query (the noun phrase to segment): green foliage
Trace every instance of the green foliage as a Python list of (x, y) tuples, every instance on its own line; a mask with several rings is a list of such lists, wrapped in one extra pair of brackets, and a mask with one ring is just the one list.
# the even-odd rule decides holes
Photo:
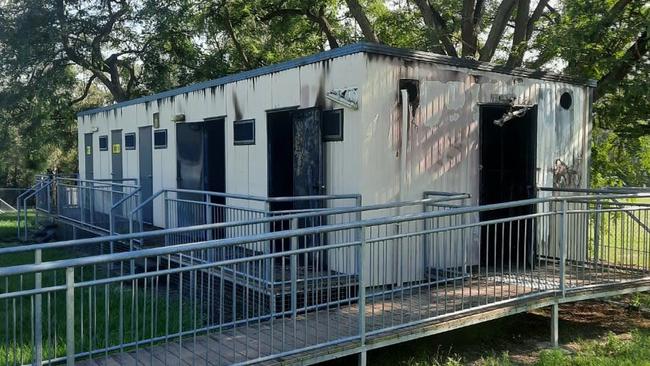
[[(171, 0), (167, 1), (89, 0), (7, 0), (0, 9), (0, 186), (27, 185), (33, 173), (56, 168), (69, 173), (76, 170), (76, 149), (75, 112), (89, 107), (119, 101), (290, 59), (358, 41), (364, 38), (345, 0)], [(510, 53), (525, 50), (525, 64), (535, 68), (549, 67), (569, 74), (603, 80), (594, 108), (597, 131), (594, 147), (594, 185), (640, 185), (648, 183), (650, 118), (649, 80), (650, 66), (646, 52), (637, 47), (638, 57), (630, 58), (627, 52), (644, 31), (650, 30), (650, 6), (643, 0), (632, 0), (617, 11), (618, 0), (557, 0), (535, 20), (531, 19), (530, 40), (512, 47), (512, 30), (507, 29), (499, 41), (492, 62), (505, 62)], [(427, 0), (439, 24), (434, 27), (426, 23), (416, 1), (358, 0), (380, 42), (399, 47), (439, 51), (443, 32), (458, 52), (463, 47), (463, 1)], [(499, 1), (484, 1), (482, 12), (471, 19), (479, 50), (496, 20)], [(514, 21), (514, 10), (505, 20)]]
[(614, 132), (596, 128), (593, 132), (593, 137), (591, 176), (593, 187), (617, 186), (650, 186), (650, 136), (632, 137), (621, 137)]

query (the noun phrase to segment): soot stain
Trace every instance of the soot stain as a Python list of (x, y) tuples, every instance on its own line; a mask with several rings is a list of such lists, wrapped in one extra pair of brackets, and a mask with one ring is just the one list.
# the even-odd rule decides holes
[(242, 119), (242, 115), (240, 107), (237, 96), (235, 92), (233, 92), (232, 95), (233, 105), (235, 113), (235, 120), (240, 120)]

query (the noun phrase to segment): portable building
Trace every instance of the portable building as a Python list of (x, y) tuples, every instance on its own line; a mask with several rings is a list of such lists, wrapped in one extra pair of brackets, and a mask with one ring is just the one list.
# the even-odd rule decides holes
[[(360, 43), (322, 52), (314, 55), (78, 113), (79, 175), (88, 179), (138, 178), (145, 198), (163, 188), (206, 190), (268, 197), (281, 196), (359, 193), (367, 204), (422, 198), (423, 191), (470, 192), (472, 204), (484, 204), (535, 197), (540, 186), (587, 187), (588, 172), (591, 100), (593, 82), (547, 72), (499, 66), (476, 61), (372, 44)], [(156, 226), (165, 226), (161, 211), (153, 206), (146, 216)], [(477, 253), (466, 260), (471, 264), (479, 260)], [(253, 200), (242, 204), (257, 205)], [(478, 238), (473, 244), (478, 252)]]

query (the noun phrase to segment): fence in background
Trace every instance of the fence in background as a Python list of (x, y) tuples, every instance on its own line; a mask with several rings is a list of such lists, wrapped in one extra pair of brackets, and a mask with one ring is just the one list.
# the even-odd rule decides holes
[[(34, 185), (16, 198), (16, 207), (18, 211), (18, 238), (28, 240), (30, 228), (38, 228), (39, 220), (45, 218), (49, 220), (56, 218), (99, 234), (109, 234), (113, 225), (120, 225), (128, 227), (128, 213), (139, 204), (139, 196), (140, 188), (135, 179), (125, 179), (117, 181), (97, 180), (86, 180), (73, 177), (49, 175), (38, 175)], [(28, 214), (33, 209), (33, 215)]]
[[(5, 309), (0, 320), (0, 359), (7, 363), (34, 363), (94, 358), (98, 361), (161, 364), (193, 363), (228, 364), (288, 358), (296, 354), (348, 344), (344, 352), (364, 352), (366, 341), (430, 323), (454, 314), (459, 315), (493, 306), (525, 301), (543, 296), (558, 299), (580, 289), (591, 289), (593, 297), (616, 286), (635, 287), (638, 280), (647, 280), (650, 263), (647, 193), (588, 193), (535, 199), (493, 205), (449, 207), (445, 209), (379, 217), (307, 227), (297, 226), (300, 215), (319, 215), (327, 211), (297, 213), (274, 218), (292, 223), (291, 230), (273, 231), (109, 254), (42, 262), (44, 255), (67, 246), (97, 245), (191, 231), (219, 230), (244, 224), (231, 222), (41, 245), (0, 249), (2, 255), (33, 249), (35, 263), (0, 268), (0, 308)], [(281, 241), (290, 245), (281, 251), (271, 252), (254, 251), (239, 257), (224, 256), (214, 261), (195, 261), (190, 258), (210, 258), (214, 253), (268, 245)], [(274, 264), (269, 282), (273, 284), (273, 292), (261, 292), (259, 271), (269, 262)], [(512, 209), (522, 214), (479, 221), (475, 218)], [(325, 236), (328, 240), (319, 246), (305, 245)], [(356, 213), (365, 207), (341, 208)], [(189, 261), (176, 260), (184, 255)]]

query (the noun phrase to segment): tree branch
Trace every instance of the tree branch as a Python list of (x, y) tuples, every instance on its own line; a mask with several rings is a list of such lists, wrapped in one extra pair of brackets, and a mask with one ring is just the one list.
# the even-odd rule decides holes
[(436, 43), (440, 42), (444, 48), (440, 50), (445, 52), (439, 52), (435, 48), (433, 52), (437, 52), (449, 55), (449, 56), (458, 57), (458, 54), (454, 46), (449, 37), (445, 22), (440, 13), (433, 9), (427, 0), (412, 0), (418, 7), (422, 15), (425, 24), (429, 27), (430, 31), (433, 36), (432, 40)]
[(598, 100), (609, 91), (613, 89), (625, 78), (638, 62), (643, 59), (648, 52), (648, 32), (644, 31), (634, 43), (628, 48), (626, 52), (616, 65), (598, 81), (598, 85), (594, 93), (594, 102)]
[(244, 64), (247, 69), (252, 69), (252, 65), (247, 56), (242, 46), (237, 37), (233, 26), (231, 20), (229, 13), (226, 6), (223, 6), (225, 19), (224, 20), (226, 31), (231, 39)]
[(547, 5), (549, 0), (540, 0), (533, 12), (528, 21), (526, 33), (526, 39), (529, 40), (531, 39), (534, 29), (535, 25), (539, 20), (544, 13), (544, 11)]
[(338, 48), (339, 44), (332, 28), (324, 12), (324, 9), (319, 9), (318, 14), (316, 14), (306, 9), (305, 10), (299, 9), (291, 9), (283, 8), (281, 9), (276, 9), (268, 13), (260, 19), (263, 21), (268, 21), (274, 17), (289, 16), (304, 16), (318, 25), (320, 29), (326, 37), (331, 48)]
[(92, 74), (86, 83), (84, 90), (81, 96), (77, 98), (76, 98), (69, 102), (69, 106), (71, 106), (84, 100), (88, 95), (91, 87), (93, 83), (96, 78), (96, 75)]

